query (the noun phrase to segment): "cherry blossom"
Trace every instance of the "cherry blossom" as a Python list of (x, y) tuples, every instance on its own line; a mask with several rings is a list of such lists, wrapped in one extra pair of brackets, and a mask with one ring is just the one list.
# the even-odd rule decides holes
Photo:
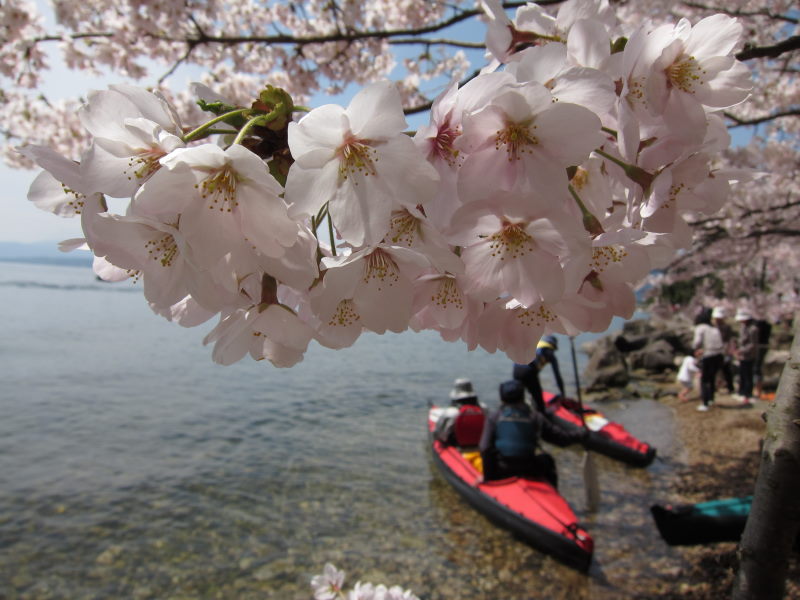
[(334, 224), (345, 240), (356, 246), (378, 243), (389, 229), (389, 217), (393, 209), (424, 204), (435, 195), (438, 176), (430, 164), (422, 160), (413, 143), (403, 132), (406, 126), (399, 97), (392, 85), (387, 82), (368, 85), (356, 95), (346, 109), (333, 105), (327, 105), (316, 109), (289, 127), (289, 147), (295, 160), (287, 181), (286, 197), (292, 216), (313, 215), (326, 203)]
[[(346, 106), (298, 107), (290, 95), (297, 85), (280, 75), (246, 101), (238, 100), (248, 82), (227, 65), (219, 66), (216, 84), (207, 79), (192, 88), (202, 98), (194, 110), (173, 95), (122, 85), (91, 94), (78, 114), (91, 139), (73, 159), (53, 149), (29, 144), (21, 154), (46, 169), (31, 188), (30, 199), (41, 208), (66, 216), (80, 214), (85, 236), (64, 246), (86, 246), (98, 257), (95, 269), (105, 277), (140, 282), (153, 311), (189, 327), (217, 315), (220, 321), (206, 339), (215, 360), (227, 365), (247, 355), (282, 367), (297, 364), (312, 339), (329, 348), (350, 347), (362, 333), (431, 329), (447, 339), (528, 361), (541, 334), (603, 330), (614, 316), (630, 317), (635, 303), (633, 291), (653, 269), (669, 266), (679, 251), (690, 257), (692, 220), (724, 211), (730, 191), (752, 176), (744, 164), (731, 169), (720, 157), (731, 142), (718, 111), (743, 101), (750, 86), (733, 54), (741, 33), (731, 18), (622, 28), (605, 2), (569, 0), (554, 15), (532, 4), (521, 8), (511, 21), (496, 2), (483, 2), (489, 13), (489, 44), (497, 50), (495, 59), (468, 83), (449, 82), (432, 104), (429, 123), (410, 136), (401, 104), (413, 88), (382, 81), (366, 84)], [(676, 84), (681, 64), (706, 67), (700, 91)], [(675, 107), (689, 102), (698, 110), (691, 132), (672, 126)], [(103, 195), (119, 195), (127, 205), (121, 214)], [(212, 20), (197, 21), (212, 31)]]

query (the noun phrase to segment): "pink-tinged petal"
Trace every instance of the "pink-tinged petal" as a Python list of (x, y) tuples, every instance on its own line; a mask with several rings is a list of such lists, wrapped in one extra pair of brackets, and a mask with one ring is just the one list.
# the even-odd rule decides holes
[[(718, 72), (716, 76), (707, 81), (706, 85), (696, 87), (696, 98), (706, 106), (717, 108), (727, 108), (738, 104), (747, 99), (753, 86), (750, 70), (746, 65), (737, 61), (728, 69)], [(711, 67), (710, 63), (716, 59), (700, 62), (702, 68)]]
[(604, 137), (601, 131), (601, 122), (599, 117), (584, 107), (563, 103), (557, 103), (548, 110), (536, 116), (535, 122), (536, 128), (534, 132), (542, 146), (546, 146), (548, 153), (562, 163), (564, 167), (582, 163), (588, 156), (590, 152), (604, 143)]
[(639, 122), (627, 101), (623, 98), (618, 104), (618, 145), (623, 159), (630, 163), (636, 164), (636, 158), (638, 154), (640, 142), (640, 135)]
[(160, 309), (167, 309), (187, 295), (187, 289), (183, 275), (185, 263), (181, 260), (176, 262), (174, 266), (168, 267), (157, 266), (148, 268), (142, 275), (145, 299), (153, 306)]
[(564, 291), (564, 275), (558, 258), (542, 250), (538, 250), (524, 255), (512, 261), (506, 261), (502, 270), (504, 289), (525, 306), (532, 306), (541, 300), (548, 302), (555, 302), (561, 297)]
[(706, 114), (702, 107), (693, 97), (688, 94), (673, 90), (670, 94), (664, 110), (663, 118), (669, 128), (670, 135), (687, 145), (700, 145), (704, 139), (707, 126)]
[(723, 14), (716, 14), (703, 19), (694, 26), (686, 42), (685, 51), (687, 55), (699, 57), (721, 56), (729, 54), (735, 47), (741, 37), (744, 27), (735, 19)]
[(110, 282), (118, 282), (130, 279), (131, 274), (128, 270), (115, 266), (103, 257), (94, 256), (92, 270), (102, 280)]
[(361, 317), (363, 325), (370, 330), (381, 334), (389, 330), (397, 333), (407, 330), (411, 314), (411, 310), (413, 298), (413, 287), (411, 283), (405, 276), (398, 272), (397, 267), (390, 264), (387, 270), (383, 271), (367, 268), (363, 279), (359, 282), (353, 300)]
[(247, 180), (251, 185), (255, 185), (266, 194), (277, 197), (284, 191), (276, 179), (269, 174), (269, 168), (265, 162), (257, 155), (240, 144), (235, 144), (226, 149), (225, 153), (234, 166), (235, 169), (240, 178)]
[(336, 194), (340, 183), (339, 165), (337, 161), (330, 161), (321, 168), (317, 169), (306, 169), (295, 163), (290, 168), (286, 184), (285, 195), (290, 217), (294, 219), (316, 215), (325, 203), (330, 201)]
[[(413, 207), (433, 200), (438, 190), (439, 184), (439, 175), (435, 168), (427, 161), (423, 157), (412, 140), (406, 136), (400, 136), (380, 146), (380, 155), (376, 165), (378, 177), (385, 179), (388, 186), (393, 192), (393, 203)], [(371, 183), (368, 179), (365, 183)]]
[(710, 176), (702, 183), (698, 185), (690, 192), (680, 197), (680, 208), (688, 210), (695, 210), (702, 213), (710, 215), (715, 213), (722, 208), (730, 193), (730, 185), (727, 179), (723, 177), (716, 177)]
[(170, 321), (174, 322), (183, 327), (196, 327), (206, 322), (216, 315), (216, 311), (207, 310), (198, 304), (191, 296), (188, 296), (171, 306), (169, 312), (161, 315)]
[(517, 9), (515, 17), (516, 28), (522, 31), (527, 31), (544, 34), (554, 34), (556, 27), (556, 19), (548, 14), (539, 6), (532, 3), (530, 3)]
[(198, 179), (197, 174), (186, 164), (177, 164), (171, 169), (163, 168), (154, 173), (140, 188), (133, 199), (132, 204), (139, 213), (150, 215), (160, 215), (181, 213), (193, 203), (199, 202), (198, 192), (194, 187)]
[[(525, 165), (521, 165), (519, 161), (510, 160), (508, 152), (502, 147), (498, 151), (493, 146), (469, 155), (461, 168), (457, 186), (459, 198), (466, 204), (485, 200), (498, 191), (509, 191), (513, 189), (519, 178), (525, 171)], [(492, 177), (488, 177), (487, 173), (491, 173)]]
[(292, 156), (299, 165), (306, 169), (320, 168), (334, 158), (336, 150), (343, 142), (346, 135), (350, 129), (350, 124), (343, 108), (332, 104), (328, 104), (316, 108), (303, 117), (298, 123), (289, 123), (288, 134), (288, 141)]
[(587, 67), (602, 68), (610, 56), (610, 40), (606, 29), (603, 24), (597, 21), (587, 19), (583, 19), (576, 22), (571, 28), (568, 35), (567, 46), (570, 59), (576, 64)]
[(191, 251), (191, 260), (198, 269), (209, 269), (222, 257), (245, 243), (242, 235), (237, 216), (232, 213), (224, 212), (214, 209), (209, 209), (204, 203), (199, 206), (195, 206), (181, 214), (180, 228)]
[(131, 167), (131, 156), (116, 156), (110, 153), (97, 144), (93, 144), (81, 162), (81, 169), (87, 185), (96, 190), (109, 196), (119, 198), (129, 198), (134, 195), (141, 182), (133, 173), (135, 169)]
[(532, 114), (537, 114), (547, 110), (552, 106), (553, 98), (550, 92), (541, 82), (528, 82), (512, 91), (501, 94), (492, 102), (504, 112), (504, 124), (509, 122), (518, 123), (524, 123), (529, 121)]
[(419, 278), (416, 282), (413, 312), (418, 313), (425, 311), (424, 320), (432, 320), (436, 327), (448, 329), (459, 327), (463, 322), (467, 315), (466, 299), (462, 293), (455, 277), (433, 275)]
[(341, 300), (331, 311), (318, 313), (321, 321), (317, 328), (316, 338), (319, 343), (328, 348), (339, 349), (352, 346), (361, 334), (363, 330), (360, 316), (351, 299)]
[(90, 251), (90, 249), (85, 238), (70, 238), (72, 239), (63, 240), (58, 243), (58, 251), (65, 253), (71, 252), (77, 250)]
[(609, 76), (602, 72), (592, 68), (574, 67), (561, 74), (558, 79), (551, 93), (559, 102), (576, 104), (584, 107), (599, 115), (605, 115), (610, 112), (617, 98), (613, 81)]
[(526, 364), (534, 359), (536, 351), (535, 342), (540, 339), (544, 331), (541, 321), (524, 309), (516, 309), (509, 312), (512, 314), (506, 317), (498, 347), (502, 351), (514, 362), (520, 364)]
[(104, 257), (115, 266), (133, 271), (141, 270), (147, 262), (147, 252), (148, 244), (154, 236), (154, 230), (152, 226), (145, 225), (136, 219), (106, 213), (97, 215), (92, 227), (93, 238), (91, 241), (94, 254)]
[(252, 336), (250, 324), (247, 320), (245, 311), (241, 310), (221, 319), (219, 323), (203, 340), (203, 344), (215, 343), (212, 353), (212, 358), (217, 364), (230, 365), (242, 359), (249, 352)]
[(60, 217), (70, 218), (81, 212), (84, 202), (84, 198), (82, 194), (66, 192), (62, 184), (58, 181), (47, 171), (42, 171), (32, 182), (27, 195), (28, 200), (41, 210), (50, 212)]
[(514, 74), (519, 82), (535, 82), (545, 85), (557, 76), (564, 68), (567, 56), (566, 45), (555, 43), (525, 49), (520, 53), (518, 62), (511, 63), (506, 70)]
[(70, 189), (81, 194), (87, 194), (98, 191), (87, 186), (81, 175), (80, 165), (56, 152), (48, 147), (33, 145), (27, 145), (17, 149), (20, 154), (32, 160), (43, 169), (51, 174), (53, 178)]
[(211, 143), (201, 144), (201, 145), (184, 148), (179, 148), (173, 151), (161, 160), (162, 165), (169, 169), (181, 168), (184, 164), (194, 168), (207, 170), (220, 168), (230, 163), (230, 160), (225, 150), (217, 145)]
[[(312, 306), (317, 310), (325, 310), (332, 311), (337, 304), (343, 299), (351, 299), (355, 293), (358, 284), (363, 276), (364, 270), (363, 259), (346, 263), (341, 260), (337, 261), (339, 266), (332, 266), (328, 259), (322, 259), (328, 267), (323, 276), (323, 292), (316, 292), (312, 297)], [(363, 257), (368, 251), (366, 250), (355, 254)], [(340, 259), (343, 257), (335, 257)]]
[(504, 71), (481, 74), (467, 83), (459, 90), (457, 98), (457, 110), (463, 111), (467, 115), (482, 109), (505, 90), (510, 89), (516, 85), (516, 80), (511, 74)]
[(165, 102), (157, 96), (143, 88), (126, 84), (115, 84), (110, 86), (110, 89), (122, 95), (130, 101), (137, 109), (141, 116), (160, 125), (163, 129), (175, 132), (179, 131), (179, 126), (172, 113), (168, 108)]
[(395, 85), (388, 81), (379, 81), (366, 86), (353, 97), (346, 110), (352, 134), (359, 139), (376, 140), (383, 140), (402, 133), (407, 127), (400, 96)]
[(105, 90), (101, 91), (89, 91), (87, 104), (79, 109), (78, 115), (84, 127), (96, 138), (105, 138), (134, 146), (139, 141), (127, 131), (124, 125), (124, 119), (141, 117), (142, 113), (133, 102), (120, 93), (112, 90)]
[(262, 333), (272, 341), (283, 346), (297, 350), (304, 351), (313, 336), (313, 331), (308, 325), (298, 318), (296, 314), (284, 307), (277, 305), (271, 305), (258, 315), (252, 324), (253, 329)]
[(456, 149), (469, 154), (488, 147), (494, 147), (496, 133), (505, 127), (505, 114), (499, 107), (492, 105), (472, 114), (465, 116), (462, 122), (462, 134), (455, 142)]
[(265, 194), (263, 189), (248, 183), (237, 189), (238, 210), (240, 217), (241, 231), (247, 241), (261, 253), (270, 257), (280, 257), (291, 246), (296, 242), (299, 234), (298, 224), (288, 217), (286, 205), (279, 197)]
[(319, 274), (316, 259), (316, 240), (308, 229), (299, 229), (299, 235), (295, 244), (285, 250), (284, 254), (279, 258), (259, 257), (258, 261), (266, 271), (280, 282), (299, 290), (308, 289)]
[(466, 294), (479, 300), (492, 301), (503, 291), (503, 273), (499, 266), (499, 261), (489, 241), (483, 241), (463, 249), (462, 258), (465, 264), (465, 272), (462, 288)]
[(555, 222), (549, 219), (536, 219), (526, 226), (525, 230), (535, 241), (537, 246), (553, 256), (563, 256), (569, 251), (564, 239), (583, 240), (588, 240), (588, 234), (576, 223), (562, 219), (565, 223), (559, 223), (560, 229)]
[(343, 239), (356, 247), (378, 244), (384, 237), (389, 229), (392, 206), (392, 193), (380, 179), (359, 173), (350, 176), (338, 187), (336, 193), (329, 203), (329, 213), (337, 230)]
[(680, 57), (683, 49), (683, 44), (681, 40), (673, 39), (670, 43), (666, 45), (653, 65), (646, 82), (645, 91), (648, 105), (648, 109), (652, 115), (657, 116), (662, 114), (665, 110), (666, 104), (672, 88), (671, 84), (666, 74), (666, 70)]

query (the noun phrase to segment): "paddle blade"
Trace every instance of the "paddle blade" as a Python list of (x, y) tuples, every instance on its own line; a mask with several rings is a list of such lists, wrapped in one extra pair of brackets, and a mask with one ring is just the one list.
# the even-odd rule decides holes
[(586, 494), (587, 508), (590, 512), (596, 512), (599, 506), (600, 498), (600, 492), (597, 469), (595, 463), (593, 454), (587, 451), (584, 454), (582, 462), (584, 485)]

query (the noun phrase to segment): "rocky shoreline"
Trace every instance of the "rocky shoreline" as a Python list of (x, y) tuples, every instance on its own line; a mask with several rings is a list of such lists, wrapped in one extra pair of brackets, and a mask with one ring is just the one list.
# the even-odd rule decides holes
[[(745, 407), (729, 394), (718, 392), (712, 410), (699, 414), (695, 409), (699, 399), (697, 390), (686, 403), (677, 398), (679, 387), (675, 381), (676, 367), (683, 353), (688, 352), (691, 336), (691, 323), (675, 319), (670, 322), (651, 320), (627, 322), (621, 334), (600, 339), (583, 349), (590, 357), (584, 376), (587, 401), (599, 403), (625, 398), (651, 398), (671, 408), (683, 451), (683, 460), (671, 485), (671, 494), (664, 502), (693, 503), (718, 498), (752, 495), (760, 460), (760, 446), (765, 430), (764, 413), (771, 400), (761, 399)], [(732, 542), (680, 548), (690, 568), (664, 572), (658, 590), (635, 596), (644, 600), (713, 600), (730, 597), (738, 563), (736, 544)], [(791, 342), (789, 329), (781, 327), (774, 334), (765, 365), (765, 392), (774, 392)], [(800, 600), (800, 557), (796, 554), (791, 558), (785, 598)]]

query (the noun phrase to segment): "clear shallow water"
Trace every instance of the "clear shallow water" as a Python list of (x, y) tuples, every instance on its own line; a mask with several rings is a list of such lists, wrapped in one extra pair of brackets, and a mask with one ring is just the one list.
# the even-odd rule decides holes
[[(247, 360), (228, 368), (213, 364), (201, 341), (208, 327), (184, 330), (151, 314), (136, 287), (97, 282), (87, 269), (0, 262), (0, 308), (7, 317), (0, 334), (0, 598), (310, 598), (308, 581), (328, 560), (347, 571), (351, 585), (356, 579), (402, 584), (424, 599), (627, 597), (660, 569), (682, 566), (680, 554), (663, 545), (647, 512), (650, 504), (663, 498), (675, 458), (670, 411), (654, 402), (640, 401), (602, 407), (605, 412), (657, 447), (663, 460), (642, 471), (597, 456), (603, 501), (597, 515), (586, 512), (577, 450), (555, 451), (563, 492), (596, 540), (595, 564), (589, 576), (578, 574), (527, 547), (477, 514), (436, 474), (426, 447), (425, 419), (427, 403), (444, 401), (454, 377), (470, 376), (484, 402), (494, 403), (497, 384), (510, 376), (511, 365), (505, 356), (466, 351), (463, 345), (443, 343), (436, 334), (366, 335), (352, 349), (336, 352), (312, 345), (303, 363), (288, 371)], [(572, 390), (568, 348), (562, 348), (562, 372)]]

